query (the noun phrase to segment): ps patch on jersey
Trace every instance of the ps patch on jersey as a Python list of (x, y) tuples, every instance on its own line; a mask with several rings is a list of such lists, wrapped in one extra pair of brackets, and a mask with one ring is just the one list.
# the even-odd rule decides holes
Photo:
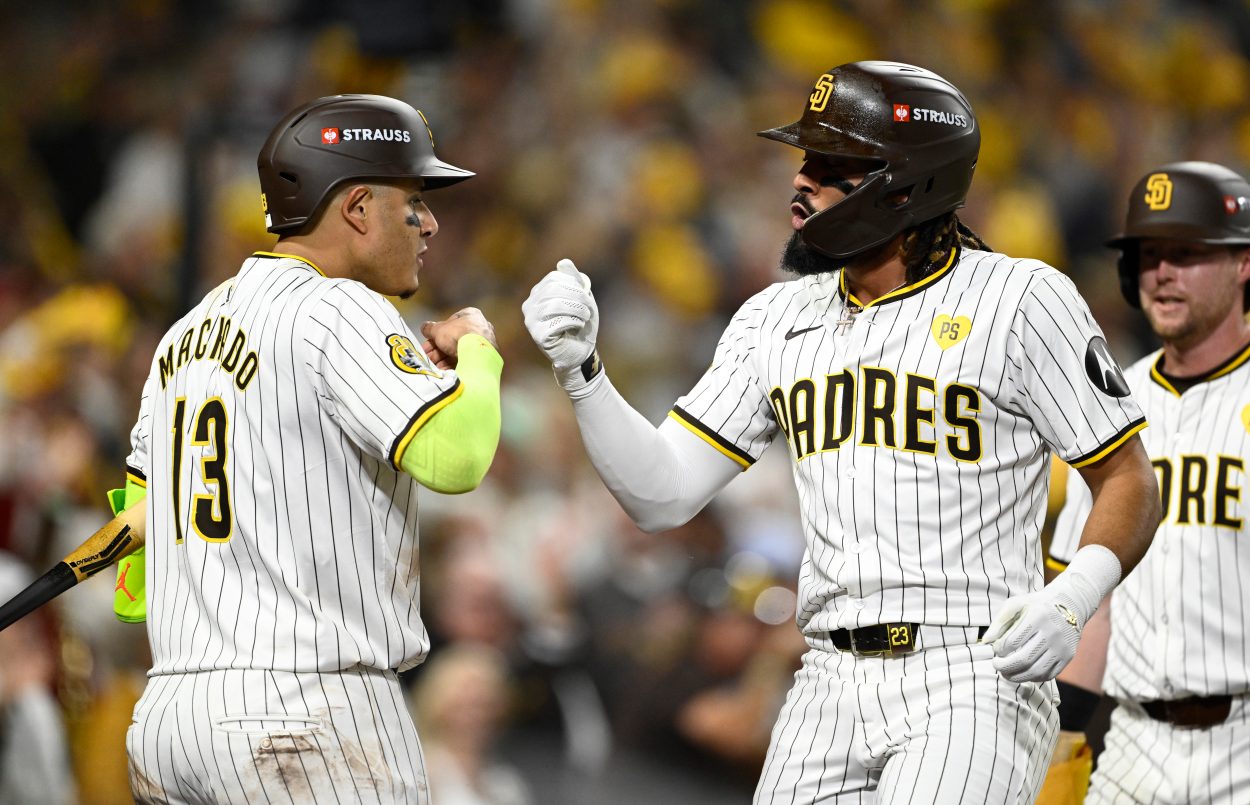
[(1099, 336), (1094, 336), (1088, 343), (1084, 362), (1087, 375), (1096, 388), (1110, 396), (1120, 398), (1129, 396), (1129, 389), (1126, 381), (1105, 340)]
[(931, 328), (932, 337), (943, 351), (958, 343), (966, 337), (971, 330), (972, 322), (968, 317), (962, 316), (952, 317), (946, 314), (940, 314), (934, 318)]
[(420, 374), (441, 377), (442, 373), (429, 363), (423, 352), (417, 350), (409, 338), (400, 334), (392, 334), (387, 336), (386, 342), (390, 347), (390, 354), (392, 362), (402, 371), (412, 374)]

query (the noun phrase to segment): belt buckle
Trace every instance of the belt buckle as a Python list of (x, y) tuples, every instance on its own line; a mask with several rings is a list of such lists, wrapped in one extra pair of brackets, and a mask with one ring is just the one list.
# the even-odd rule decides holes
[(882, 640), (870, 641), (870, 647), (861, 648), (857, 635), (857, 631), (866, 635), (867, 629), (852, 629), (848, 630), (852, 654), (867, 657), (887, 656), (892, 657), (910, 653), (915, 650), (915, 625), (907, 623), (895, 623), (891, 624), (882, 624), (875, 628), (883, 630)]

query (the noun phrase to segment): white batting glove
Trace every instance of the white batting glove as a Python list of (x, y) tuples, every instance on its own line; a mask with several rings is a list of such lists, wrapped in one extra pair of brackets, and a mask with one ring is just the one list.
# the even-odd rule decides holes
[(570, 259), (561, 259), (556, 270), (548, 273), (533, 288), (522, 306), (525, 325), (535, 343), (551, 362), (560, 385), (573, 397), (584, 391), (602, 372), (595, 346), (599, 322), (597, 305), (590, 289), (590, 278), (578, 270)]
[(1043, 682), (1054, 678), (1073, 658), (1084, 626), (1105, 596), (1120, 580), (1121, 566), (1113, 552), (1101, 545), (1087, 545), (1079, 550), (1069, 567), (1042, 590), (1009, 598), (992, 621), (981, 641), (992, 645), (995, 654), (994, 667), (1007, 679), (1014, 682)]

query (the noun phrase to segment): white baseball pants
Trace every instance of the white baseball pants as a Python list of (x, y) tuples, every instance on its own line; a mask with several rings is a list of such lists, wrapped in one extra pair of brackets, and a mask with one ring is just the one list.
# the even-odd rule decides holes
[(417, 735), (395, 673), (356, 668), (333, 673), (303, 674), (263, 670), (226, 670), (152, 677), (136, 707), (127, 738), (132, 793), (138, 803), (429, 803), (424, 760)]
[(877, 803), (925, 805), (963, 803), (1033, 803), (1043, 781), (1058, 734), (1057, 691), (1053, 682), (1042, 684), (1008, 682), (993, 669), (991, 646), (974, 644), (933, 647), (898, 657), (858, 657), (827, 646), (808, 650), (774, 728), (769, 751), (754, 800), (757, 805), (790, 805), (800, 803)]

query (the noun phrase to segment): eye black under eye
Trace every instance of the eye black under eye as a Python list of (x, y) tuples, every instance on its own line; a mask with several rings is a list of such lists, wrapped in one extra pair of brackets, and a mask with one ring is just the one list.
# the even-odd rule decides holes
[(855, 185), (845, 178), (840, 176), (826, 176), (821, 178), (819, 184), (823, 187), (833, 187), (848, 195), (855, 189)]

